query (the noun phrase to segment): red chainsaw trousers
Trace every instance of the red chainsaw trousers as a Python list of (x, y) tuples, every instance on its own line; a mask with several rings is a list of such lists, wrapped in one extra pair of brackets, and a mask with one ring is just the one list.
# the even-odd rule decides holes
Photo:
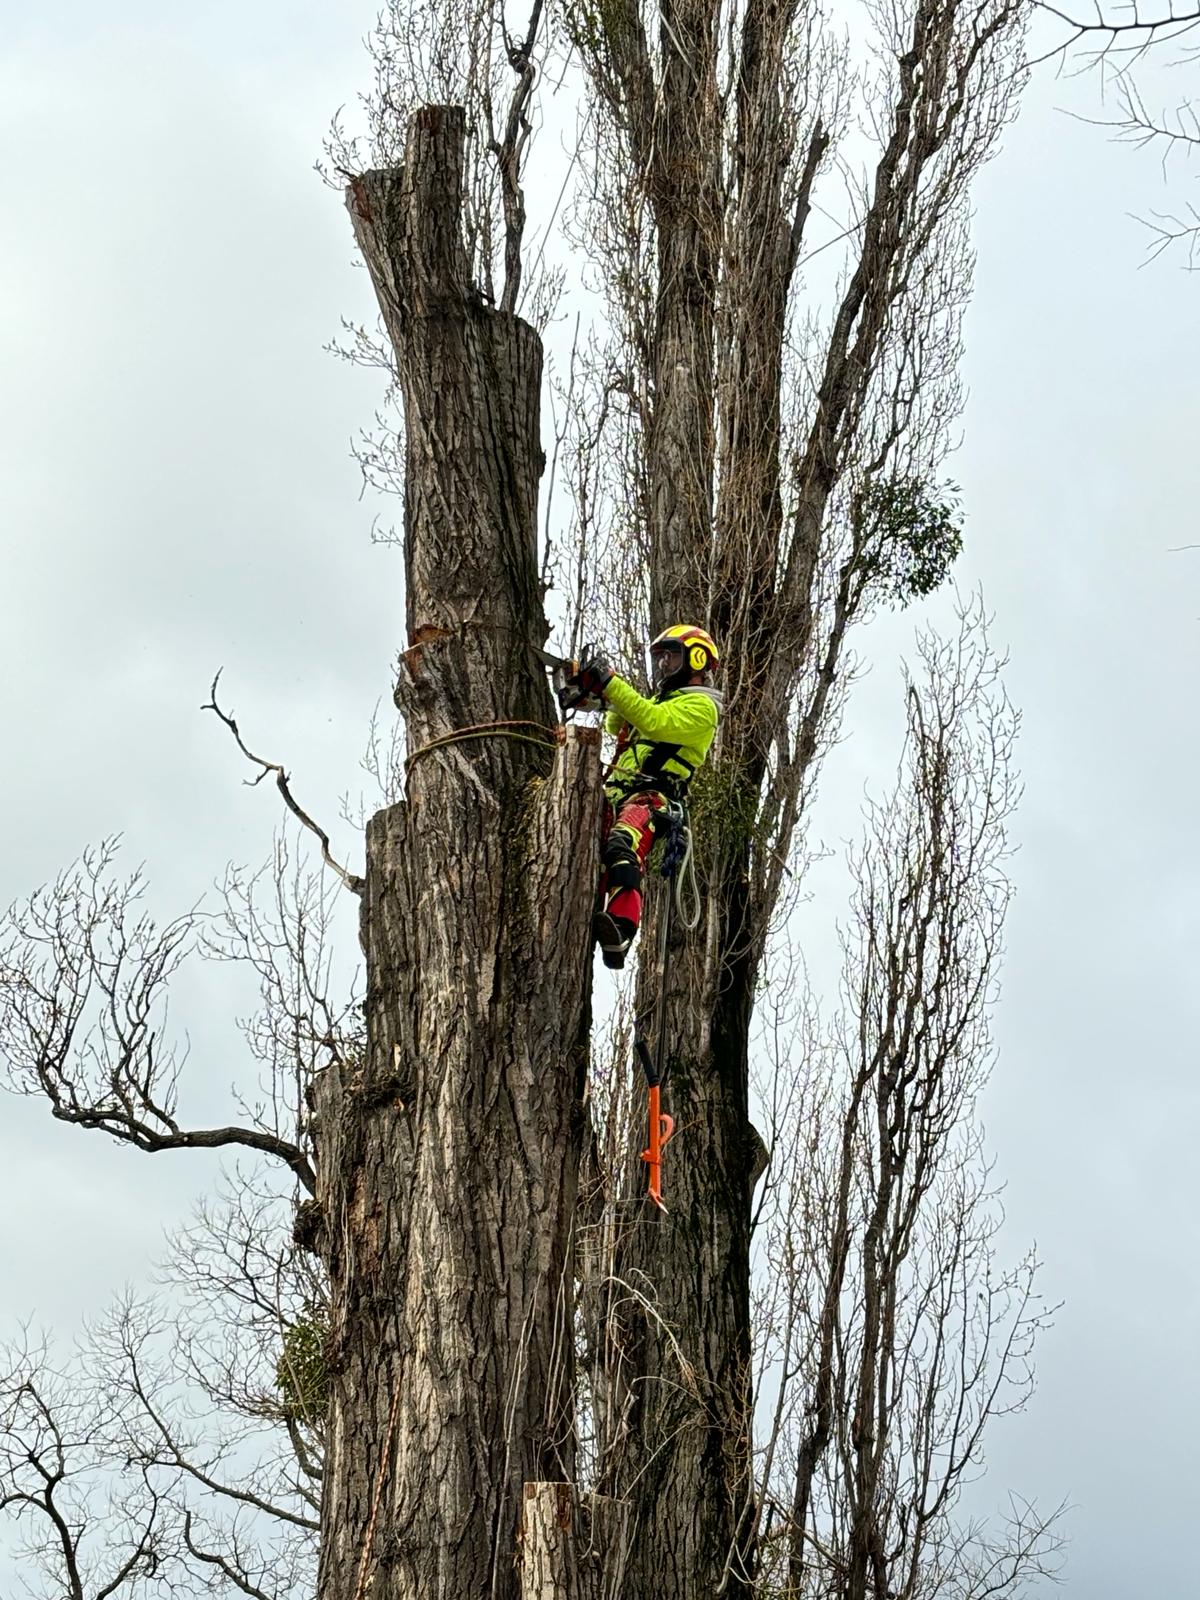
[(601, 903), (612, 916), (628, 921), (635, 933), (640, 922), (642, 903), (642, 879), (646, 860), (654, 840), (656, 814), (666, 808), (667, 800), (657, 792), (647, 791), (630, 795), (606, 808), (600, 889)]

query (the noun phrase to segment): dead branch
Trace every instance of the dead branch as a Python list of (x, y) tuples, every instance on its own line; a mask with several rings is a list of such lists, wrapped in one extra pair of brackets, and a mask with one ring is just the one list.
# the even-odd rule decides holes
[(328, 835), (295, 800), (290, 789), (288, 776), (283, 766), (256, 755), (248, 749), (241, 736), (235, 719), (220, 708), (216, 698), (219, 670), (212, 683), (210, 701), (203, 704), (201, 708), (213, 711), (231, 732), (239, 749), (248, 760), (262, 769), (255, 780), (246, 780), (249, 786), (255, 786), (270, 773), (274, 773), (277, 787), (287, 807), (298, 820), (320, 840), (324, 863), (335, 872), (348, 889), (357, 895), (362, 895), (365, 884), (363, 879), (348, 872), (331, 855)]
[(543, 8), (543, 0), (534, 0), (526, 35), (520, 45), (510, 41), (504, 28), (508, 60), (518, 80), (511, 99), (502, 138), (497, 139), (493, 130), (489, 146), (496, 159), (500, 180), (505, 237), (504, 252), (504, 287), (500, 304), (501, 311), (515, 313), (520, 294), (522, 261), (521, 256), (526, 216), (521, 177), (522, 163), (532, 131), (528, 110), (536, 74), (532, 56)]

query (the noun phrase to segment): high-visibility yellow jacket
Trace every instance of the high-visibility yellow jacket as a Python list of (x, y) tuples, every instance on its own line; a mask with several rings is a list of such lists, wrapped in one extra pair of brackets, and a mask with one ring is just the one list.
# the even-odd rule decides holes
[(722, 701), (720, 692), (701, 685), (688, 685), (654, 698), (645, 698), (620, 677), (614, 676), (603, 691), (610, 708), (604, 721), (607, 732), (628, 738), (609, 772), (606, 786), (613, 795), (636, 793), (640, 787), (676, 797), (686, 789), (687, 783), (708, 755), (716, 733)]

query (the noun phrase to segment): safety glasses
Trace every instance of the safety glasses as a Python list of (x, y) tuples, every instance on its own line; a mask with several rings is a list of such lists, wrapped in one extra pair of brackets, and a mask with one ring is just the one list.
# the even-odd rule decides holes
[(651, 649), (652, 678), (657, 685), (682, 667), (684, 659), (684, 651), (681, 645), (669, 644), (671, 645), (659, 645)]

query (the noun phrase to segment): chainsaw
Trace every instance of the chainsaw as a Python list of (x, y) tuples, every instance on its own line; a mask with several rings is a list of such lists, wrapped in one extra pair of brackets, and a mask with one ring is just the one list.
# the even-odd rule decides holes
[(580, 659), (572, 660), (535, 648), (535, 654), (550, 671), (553, 689), (560, 708), (564, 715), (573, 711), (598, 711), (603, 709), (603, 701), (598, 695), (585, 693), (577, 682), (581, 661), (595, 653), (595, 646), (584, 644)]

